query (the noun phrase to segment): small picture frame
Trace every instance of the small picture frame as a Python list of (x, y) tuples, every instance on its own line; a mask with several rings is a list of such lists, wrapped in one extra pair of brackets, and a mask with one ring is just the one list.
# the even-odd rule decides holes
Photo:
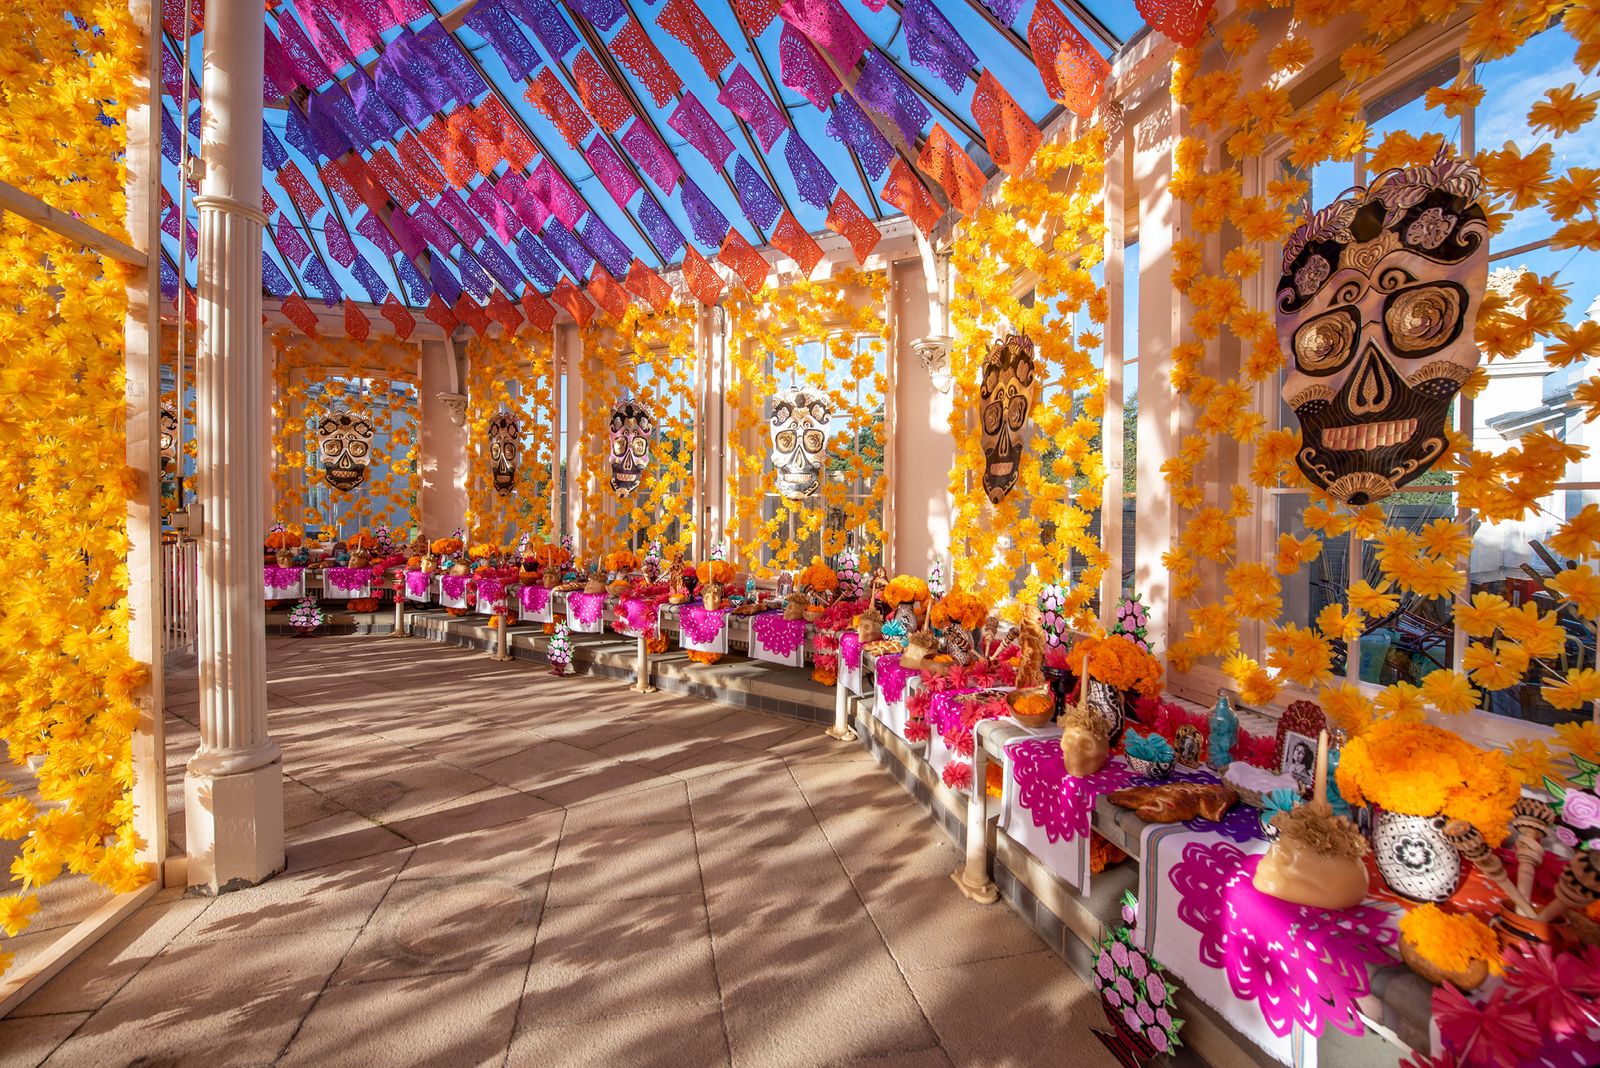
[(1203, 764), (1205, 749), (1204, 738), (1196, 727), (1186, 724), (1176, 728), (1174, 750), (1177, 761), (1186, 767), (1197, 768)]
[(1309, 794), (1314, 784), (1318, 738), (1326, 726), (1326, 717), (1318, 705), (1309, 701), (1296, 701), (1288, 707), (1278, 721), (1275, 754), (1279, 772), (1293, 777), (1299, 785), (1302, 794)]

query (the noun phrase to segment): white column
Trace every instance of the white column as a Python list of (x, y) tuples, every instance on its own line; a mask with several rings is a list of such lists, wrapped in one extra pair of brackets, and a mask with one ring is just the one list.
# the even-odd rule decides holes
[(259, 5), (252, 0), (213, 0), (204, 44), (201, 194), (194, 199), (199, 215), (197, 316), (196, 419), (200, 503), (198, 640), (201, 744), (184, 777), (189, 884), (220, 893), (257, 884), (284, 868), (282, 753), (268, 733), (265, 676), (264, 606), (260, 582), (265, 515), (265, 452), (269, 439), (259, 396), (264, 370), (261, 324), (261, 246), (265, 215), (260, 211), (263, 54)]

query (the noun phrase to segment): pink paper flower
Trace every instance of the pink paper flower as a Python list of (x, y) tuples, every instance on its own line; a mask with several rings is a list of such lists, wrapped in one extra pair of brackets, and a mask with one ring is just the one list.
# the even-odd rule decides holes
[(1435, 990), (1433, 998), (1434, 1017), (1445, 1045), (1462, 1057), (1462, 1064), (1491, 1066), (1523, 1063), (1542, 1044), (1540, 1031), (1530, 1011), (1511, 999), (1509, 988), (1499, 987), (1482, 1003), (1475, 1002), (1448, 983)]
[(1563, 822), (1574, 828), (1581, 829), (1600, 828), (1600, 797), (1586, 792), (1571, 791), (1567, 793), (1562, 808), (1561, 817)]

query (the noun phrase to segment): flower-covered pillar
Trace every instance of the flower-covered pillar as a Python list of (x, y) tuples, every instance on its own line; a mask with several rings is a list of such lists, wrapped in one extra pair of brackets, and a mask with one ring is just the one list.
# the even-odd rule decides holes
[(204, 46), (201, 187), (195, 202), (199, 215), (196, 393), (199, 503), (198, 643), (201, 744), (184, 777), (189, 883), (216, 893), (259, 883), (284, 867), (282, 755), (267, 729), (264, 605), (261, 596), (261, 541), (265, 527), (265, 444), (270, 440), (260, 401), (264, 371), (261, 299), (262, 214), (261, 195), (263, 49), (259, 6), (239, 0), (209, 5)]
[(442, 538), (463, 525), (467, 504), (466, 398), (461, 388), (460, 375), (452, 344), (442, 336), (437, 340), (426, 338), (421, 342), (420, 394), (422, 483), (418, 511), (424, 532), (431, 538)]

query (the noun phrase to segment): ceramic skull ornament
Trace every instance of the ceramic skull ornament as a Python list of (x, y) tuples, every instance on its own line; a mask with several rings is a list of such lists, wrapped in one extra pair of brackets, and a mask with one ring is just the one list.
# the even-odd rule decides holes
[(771, 459), (776, 471), (779, 493), (787, 499), (802, 499), (816, 493), (819, 488), (822, 468), (825, 461), (828, 429), (833, 413), (831, 404), (823, 394), (806, 390), (792, 390), (778, 394), (774, 399), (769, 416), (769, 430), (772, 444)]
[(374, 433), (373, 423), (364, 415), (343, 409), (335, 409), (318, 419), (317, 432), (318, 448), (327, 483), (335, 489), (348, 492), (365, 481)]
[(1277, 297), (1277, 332), (1289, 362), (1281, 394), (1301, 422), (1302, 442), (1296, 461), (1309, 480), (1340, 500), (1359, 505), (1383, 499), (1430, 468), (1444, 454), (1451, 401), (1481, 360), (1473, 329), (1487, 281), (1488, 234), (1478, 169), (1465, 160), (1447, 156), (1427, 166), (1387, 171), (1368, 187), (1350, 191), (1296, 230), (1285, 246)]
[(655, 422), (652, 413), (640, 402), (630, 399), (621, 402), (613, 408), (609, 423), (611, 480), (612, 489), (621, 496), (628, 496), (636, 489), (651, 460), (655, 433)]
[(980, 420), (980, 440), (984, 457), (983, 488), (991, 504), (997, 505), (1017, 483), (1023, 451), (1023, 440), (1035, 394), (1035, 350), (1033, 342), (1023, 335), (1011, 334), (997, 340), (984, 359), (979, 386)]
[(521, 444), (521, 426), (515, 415), (506, 411), (500, 411), (490, 418), (487, 427), (492, 484), (495, 492), (501, 495), (510, 495), (513, 491), (520, 462)]

